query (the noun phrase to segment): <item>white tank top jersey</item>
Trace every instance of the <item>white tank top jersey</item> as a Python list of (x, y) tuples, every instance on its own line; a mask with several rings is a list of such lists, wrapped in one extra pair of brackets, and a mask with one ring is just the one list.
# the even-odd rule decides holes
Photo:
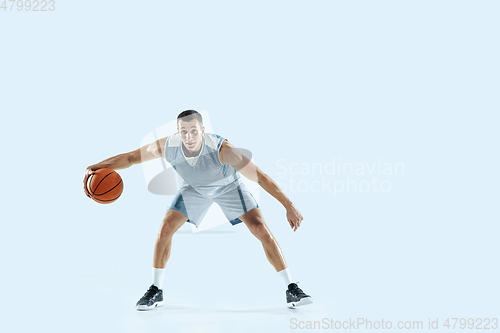
[(204, 133), (202, 146), (199, 155), (189, 163), (182, 149), (182, 141), (178, 132), (168, 137), (165, 146), (165, 158), (172, 166), (177, 173), (181, 176), (184, 181), (181, 187), (190, 186), (205, 197), (212, 198), (228, 192), (238, 187), (241, 183), (240, 174), (231, 166), (226, 164), (222, 164), (219, 157), (219, 153), (222, 142), (226, 139), (217, 134), (208, 133)]

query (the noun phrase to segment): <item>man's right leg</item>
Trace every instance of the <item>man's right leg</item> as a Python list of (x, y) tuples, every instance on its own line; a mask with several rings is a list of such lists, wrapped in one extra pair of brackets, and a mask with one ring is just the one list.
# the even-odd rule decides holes
[(166, 214), (163, 220), (159, 231), (157, 237), (154, 250), (153, 267), (159, 269), (164, 269), (168, 260), (170, 256), (171, 247), (171, 243), (173, 235), (188, 219), (183, 213), (177, 210), (172, 209), (168, 209)]
[(161, 285), (163, 278), (163, 274), (165, 267), (170, 255), (172, 236), (188, 219), (182, 212), (174, 209), (168, 209), (166, 214), (163, 220), (156, 240), (153, 261), (154, 281), (148, 290), (141, 299), (137, 302), (136, 307), (139, 310), (146, 310), (153, 309), (157, 306), (163, 305), (163, 290), (161, 289)]

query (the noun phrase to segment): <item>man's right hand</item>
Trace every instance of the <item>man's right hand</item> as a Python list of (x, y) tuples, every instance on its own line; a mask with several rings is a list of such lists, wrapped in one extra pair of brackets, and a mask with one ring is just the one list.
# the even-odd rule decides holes
[(88, 191), (87, 184), (88, 178), (98, 170), (104, 168), (108, 168), (114, 170), (122, 169), (130, 167), (132, 165), (140, 163), (162, 157), (164, 157), (163, 146), (164, 148), (168, 137), (164, 137), (152, 143), (146, 145), (132, 152), (122, 154), (112, 157), (86, 168), (83, 181), (83, 186), (85, 194), (90, 198), (92, 198), (92, 194)]
[(93, 165), (86, 168), (84, 175), (83, 184), (84, 191), (86, 195), (90, 198), (92, 198), (92, 196), (88, 190), (87, 185), (88, 177), (89, 179), (90, 175), (94, 174), (96, 170), (100, 169), (100, 167), (97, 167)]

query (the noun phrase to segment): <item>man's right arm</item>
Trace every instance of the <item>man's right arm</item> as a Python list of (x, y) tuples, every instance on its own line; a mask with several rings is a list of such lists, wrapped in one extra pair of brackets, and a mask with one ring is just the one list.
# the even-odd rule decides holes
[(150, 144), (143, 146), (136, 150), (109, 158), (98, 163), (87, 167), (85, 171), (83, 182), (85, 194), (90, 197), (91, 196), (87, 189), (86, 183), (91, 174), (95, 173), (96, 170), (104, 168), (108, 168), (114, 170), (118, 170), (127, 168), (133, 165), (152, 160), (164, 156), (164, 148), (168, 137), (164, 137)]
[(128, 167), (132, 165), (141, 163), (158, 158), (164, 156), (164, 149), (168, 136), (158, 140), (150, 144), (144, 146), (138, 149), (127, 154), (130, 165), (126, 166)]

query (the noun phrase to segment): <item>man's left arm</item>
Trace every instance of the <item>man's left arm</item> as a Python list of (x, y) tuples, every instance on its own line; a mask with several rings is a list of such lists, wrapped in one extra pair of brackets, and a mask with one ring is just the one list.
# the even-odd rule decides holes
[(257, 183), (284, 206), (286, 210), (287, 219), (292, 229), (297, 230), (303, 220), (303, 216), (274, 180), (262, 171), (243, 153), (226, 140), (222, 143), (221, 152), (221, 163), (230, 165), (247, 178)]

